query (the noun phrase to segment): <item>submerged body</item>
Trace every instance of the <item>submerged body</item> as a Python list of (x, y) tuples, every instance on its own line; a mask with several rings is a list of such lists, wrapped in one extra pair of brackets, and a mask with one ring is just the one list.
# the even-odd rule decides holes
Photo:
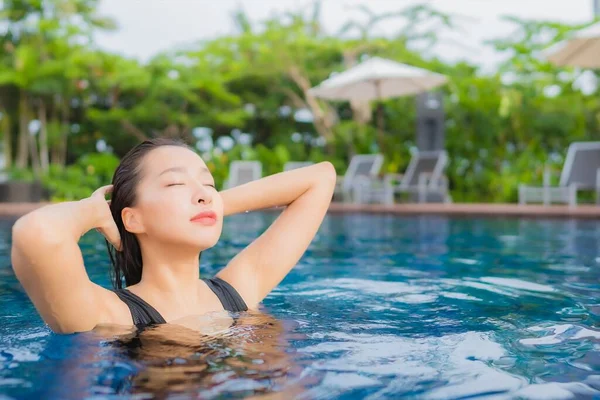
[[(291, 270), (308, 247), (323, 220), (335, 187), (336, 173), (331, 163), (326, 162), (269, 176), (253, 182), (220, 192), (215, 189), (214, 181), (203, 160), (188, 147), (166, 140), (157, 140), (140, 144), (124, 157), (116, 171), (112, 185), (98, 189), (90, 198), (45, 206), (20, 218), (13, 227), (12, 265), (17, 276), (41, 316), (53, 331), (61, 333), (88, 331), (101, 324), (135, 325), (135, 314), (130, 307), (118, 294), (124, 283), (128, 292), (152, 307), (166, 323), (177, 323), (198, 315), (224, 310), (228, 307), (206, 280), (200, 279), (199, 260), (201, 252), (214, 246), (220, 237), (224, 217), (246, 211), (285, 206), (281, 214), (265, 232), (233, 258), (215, 277), (222, 287), (222, 296), (236, 298), (240, 309), (256, 310), (260, 302)], [(117, 291), (107, 289), (92, 282), (87, 275), (78, 243), (79, 238), (91, 229), (97, 229), (108, 240), (115, 271), (115, 284)], [(112, 191), (111, 201), (107, 202), (104, 196)]]

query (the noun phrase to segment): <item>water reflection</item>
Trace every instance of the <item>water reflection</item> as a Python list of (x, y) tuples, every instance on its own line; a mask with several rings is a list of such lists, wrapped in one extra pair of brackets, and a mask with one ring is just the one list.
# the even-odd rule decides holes
[[(303, 369), (289, 343), (290, 338), (302, 339), (303, 335), (293, 334), (297, 324), (281, 321), (265, 313), (256, 312), (238, 314), (233, 320), (226, 315), (213, 315), (214, 323), (203, 325), (213, 327), (217, 333), (208, 334), (175, 324), (160, 325), (137, 331), (131, 328), (105, 325), (97, 328), (93, 332), (69, 336), (53, 335), (44, 352), (44, 357), (54, 361), (54, 367), (47, 371), (46, 381), (51, 382), (39, 395), (44, 398), (83, 398), (87, 396), (125, 394), (141, 398), (162, 398), (175, 395), (183, 395), (201, 398), (212, 398), (225, 396), (256, 396), (276, 393), (278, 398), (297, 398), (310, 386), (319, 383), (315, 379), (301, 376)], [(71, 353), (67, 353), (58, 349), (71, 349)], [(233, 324), (228, 327), (223, 324), (227, 321)]]

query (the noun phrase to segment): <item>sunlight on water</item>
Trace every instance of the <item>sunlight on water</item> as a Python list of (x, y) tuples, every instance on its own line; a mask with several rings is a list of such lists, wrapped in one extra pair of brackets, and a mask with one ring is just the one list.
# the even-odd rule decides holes
[[(90, 333), (62, 336), (53, 334), (42, 324), (9, 268), (9, 245), (0, 249), (0, 399), (133, 398), (253, 398), (286, 399), (394, 399), (398, 398), (449, 399), (480, 398), (505, 399), (559, 399), (600, 397), (600, 224), (596, 221), (570, 220), (465, 219), (355, 214), (327, 216), (317, 237), (295, 269), (265, 301), (261, 312), (192, 317), (201, 333), (175, 324), (151, 327), (139, 332), (121, 327), (103, 326)], [(273, 221), (275, 214), (256, 213), (236, 216), (227, 221), (221, 242), (202, 256), (202, 276), (211, 276)], [(90, 277), (99, 284), (108, 285), (108, 260), (98, 234), (90, 233), (84, 237), (81, 244)], [(0, 224), (0, 236), (9, 244), (10, 220)]]

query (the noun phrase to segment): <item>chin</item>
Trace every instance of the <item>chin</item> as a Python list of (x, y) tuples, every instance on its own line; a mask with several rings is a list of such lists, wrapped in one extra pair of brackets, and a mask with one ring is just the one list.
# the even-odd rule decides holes
[(202, 251), (213, 247), (216, 245), (220, 237), (220, 235), (213, 238), (195, 238), (193, 245)]

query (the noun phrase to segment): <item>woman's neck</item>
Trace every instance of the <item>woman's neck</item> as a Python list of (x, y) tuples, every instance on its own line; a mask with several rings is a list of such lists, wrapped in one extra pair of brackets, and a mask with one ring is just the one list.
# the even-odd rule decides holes
[(136, 286), (138, 290), (157, 300), (178, 303), (182, 305), (194, 305), (198, 300), (198, 293), (200, 273), (199, 268), (199, 258), (200, 252), (196, 250), (190, 250), (186, 251), (180, 246), (176, 249), (169, 250), (162, 247), (152, 246), (150, 250), (142, 249), (143, 269), (141, 280)]

